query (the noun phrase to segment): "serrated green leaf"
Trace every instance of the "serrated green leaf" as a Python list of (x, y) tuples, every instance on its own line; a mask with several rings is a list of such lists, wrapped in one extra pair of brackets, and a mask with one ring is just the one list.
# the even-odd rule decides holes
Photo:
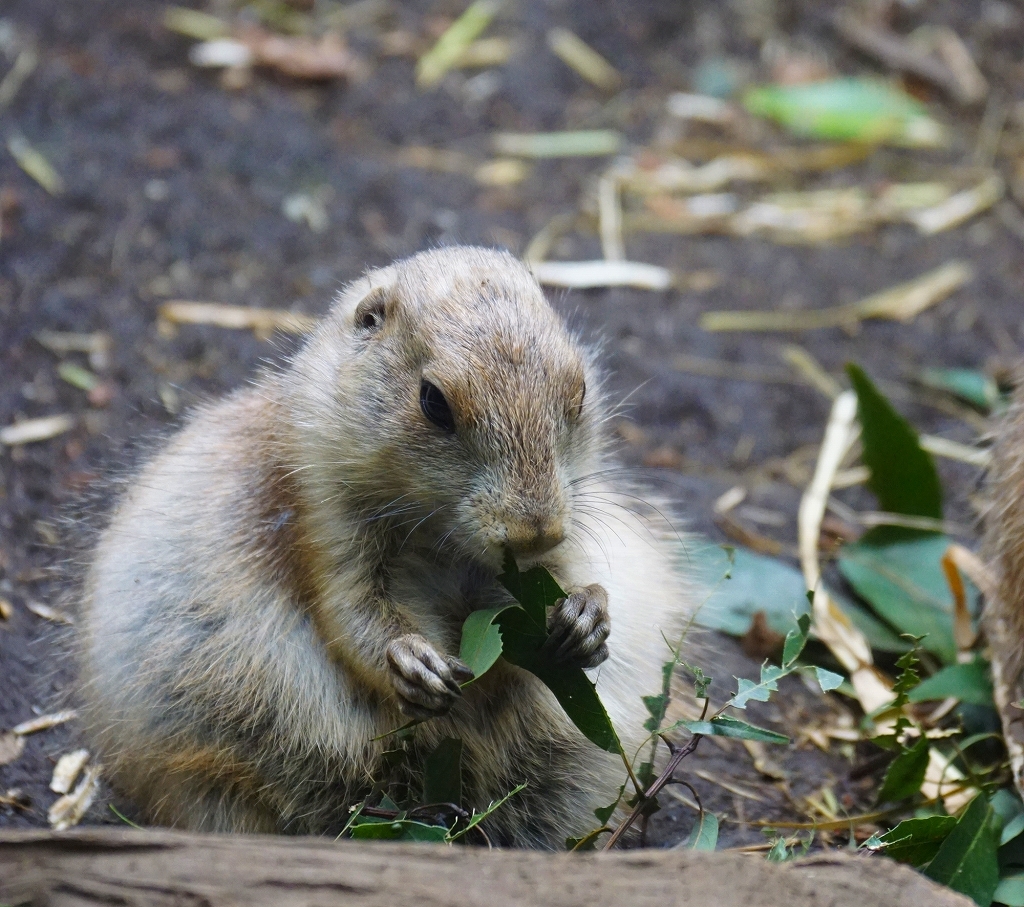
[(812, 666), (812, 670), (819, 686), (824, 694), (836, 689), (843, 683), (844, 677), (841, 675), (816, 666)]
[(797, 627), (787, 633), (783, 649), (782, 665), (788, 667), (794, 663), (805, 647), (810, 631), (811, 619), (809, 614), (805, 613), (800, 615), (797, 619)]
[(505, 605), (471, 612), (463, 624), (460, 651), (460, 658), (474, 673), (473, 681), (484, 675), (501, 655), (503, 646), (500, 629), (497, 620), (502, 613), (516, 605)]
[(697, 820), (692, 828), (684, 845), (685, 848), (700, 851), (712, 851), (716, 849), (719, 833), (719, 822), (717, 816), (706, 810), (699, 812)]
[[(905, 419), (900, 416), (859, 367), (851, 363), (846, 368), (858, 399), (858, 415), (862, 428), (863, 460), (871, 473), (868, 484), (878, 499), (881, 510), (893, 513), (942, 519), (942, 493), (940, 481), (931, 456), (920, 447), (916, 433)], [(881, 527), (885, 532), (874, 531), (876, 539), (906, 537), (909, 530), (897, 530), (892, 527)]]
[(389, 820), (364, 817), (350, 827), (350, 834), (353, 839), (399, 840), (419, 842), (442, 843), (447, 839), (448, 828), (402, 819)]
[(650, 717), (644, 722), (644, 728), (653, 734), (659, 727), (664, 718), (667, 708), (669, 700), (668, 696), (664, 694), (660, 694), (656, 696), (643, 696), (642, 700), (649, 713)]
[(925, 870), (925, 874), (937, 882), (966, 895), (983, 907), (990, 905), (999, 881), (997, 853), (997, 831), (994, 811), (984, 795), (978, 795), (968, 806), (940, 847), (934, 858)]
[(878, 802), (895, 802), (909, 798), (917, 794), (923, 782), (929, 759), (929, 742), (923, 737), (915, 746), (899, 754), (888, 769), (878, 794)]
[(738, 739), (745, 739), (786, 745), (790, 742), (787, 736), (742, 721), (731, 716), (721, 715), (709, 720), (682, 721), (677, 725), (685, 728), (694, 734), (728, 737)]
[(976, 705), (993, 706), (993, 689), (990, 668), (985, 659), (977, 658), (972, 662), (961, 664), (947, 665), (932, 676), (920, 682), (908, 694), (909, 701), (915, 702), (944, 699), (952, 696), (963, 702)]
[(750, 700), (768, 702), (772, 691), (777, 690), (777, 685), (773, 682), (767, 685), (754, 682), (744, 678), (737, 678), (737, 691), (730, 701), (730, 705), (740, 709), (745, 709), (747, 704)]
[(913, 539), (876, 543), (867, 537), (843, 547), (838, 560), (840, 572), (862, 598), (887, 622), (900, 632), (922, 639), (921, 645), (947, 663), (955, 662), (956, 648), (952, 630), (952, 597), (941, 570), (941, 559), (950, 541), (944, 535), (929, 534)]
[(450, 843), (468, 834), (475, 827), (500, 808), (511, 799), (527, 787), (527, 783), (523, 781), (503, 797), (496, 801), (492, 801), (485, 809), (479, 812), (475, 810), (465, 826), (446, 838)]
[(616, 799), (608, 806), (595, 808), (594, 813), (595, 816), (602, 826), (607, 824), (613, 814), (619, 805), (624, 794), (626, 785), (624, 783), (619, 789)]
[(463, 746), (462, 740), (457, 738), (443, 738), (423, 762), (423, 803), (430, 804), (448, 803), (460, 805), (462, 797), (461, 761)]
[(904, 820), (892, 829), (880, 836), (879, 840), (884, 847), (886, 855), (898, 861), (917, 867), (922, 867), (932, 860), (942, 843), (958, 822), (954, 816), (936, 816)]

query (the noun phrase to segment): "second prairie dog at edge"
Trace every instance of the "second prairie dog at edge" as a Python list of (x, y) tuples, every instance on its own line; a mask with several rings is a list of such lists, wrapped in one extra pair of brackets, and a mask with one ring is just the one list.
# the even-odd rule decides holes
[(83, 608), (82, 670), (85, 721), (113, 785), (139, 807), (147, 821), (198, 830), (336, 833), (382, 769), (382, 753), (394, 744), (375, 739), (415, 716), (434, 716), (415, 730), (413, 765), (447, 736), (463, 739), (464, 807), (482, 809), (525, 780), (528, 786), (487, 821), (494, 843), (553, 848), (594, 826), (593, 808), (611, 802), (625, 775), (620, 761), (587, 742), (536, 677), (500, 661), (483, 678), (460, 691), (467, 670), (457, 658), (462, 622), (471, 611), (511, 601), (496, 579), (506, 545), (523, 565), (543, 563), (571, 595), (549, 618), (566, 660), (588, 668), (630, 754), (645, 737), (643, 695), (658, 692), (667, 643), (694, 607), (676, 568), (678, 541), (640, 507), (607, 449), (608, 407), (593, 354), (561, 323), (527, 269), (507, 253), (460, 246), (422, 253), (352, 282), (290, 365), (199, 411), (136, 476), (100, 539), (86, 581)]

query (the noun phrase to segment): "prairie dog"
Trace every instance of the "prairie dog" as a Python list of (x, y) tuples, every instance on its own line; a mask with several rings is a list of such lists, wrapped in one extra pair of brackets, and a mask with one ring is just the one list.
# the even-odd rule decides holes
[(446, 736), (463, 739), (464, 806), (481, 809), (525, 780), (529, 786), (487, 821), (495, 843), (551, 848), (597, 824), (591, 810), (612, 801), (624, 777), (621, 761), (589, 744), (535, 677), (503, 662), (461, 691), (468, 670), (457, 658), (462, 622), (472, 610), (511, 601), (496, 579), (507, 547), (523, 567), (542, 562), (570, 594), (549, 618), (564, 658), (589, 669), (630, 754), (645, 737), (643, 695), (658, 692), (669, 637), (692, 609), (671, 542), (644, 517), (609, 454), (605, 435), (609, 412), (593, 354), (568, 332), (527, 269), (509, 254), (461, 246), (420, 254), (352, 282), (290, 365), (197, 412), (133, 481), (100, 538), (84, 587), (82, 657), (84, 717), (112, 782), (154, 823), (211, 831), (318, 833), (337, 831), (383, 767), (391, 742), (378, 738), (414, 717), (434, 716), (417, 728), (412, 747), (420, 760)]
[(1024, 366), (1018, 370), (1018, 384), (1014, 400), (996, 428), (992, 462), (988, 474), (983, 552), (990, 569), (995, 588), (985, 590), (984, 628), (990, 648), (995, 698), (1001, 717), (1012, 770), (1019, 791), (1024, 789), (1024, 718), (1016, 704), (1024, 698)]

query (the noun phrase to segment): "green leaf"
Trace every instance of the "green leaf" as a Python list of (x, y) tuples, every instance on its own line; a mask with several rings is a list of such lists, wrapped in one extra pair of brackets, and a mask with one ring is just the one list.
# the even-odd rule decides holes
[(656, 696), (645, 696), (641, 697), (643, 702), (648, 711), (650, 716), (644, 723), (644, 728), (652, 733), (656, 732), (660, 726), (664, 718), (670, 698), (664, 694), (660, 694)]
[(741, 739), (745, 739), (786, 745), (790, 742), (787, 736), (753, 725), (730, 716), (721, 715), (709, 720), (680, 721), (677, 725), (685, 728), (694, 734), (700, 734), (710, 736), (720, 736)]
[(952, 628), (953, 600), (941, 569), (941, 559), (950, 541), (945, 536), (931, 534), (912, 539), (876, 544), (867, 537), (842, 548), (838, 561), (839, 570), (855, 590), (887, 622), (903, 633), (916, 637), (923, 637), (921, 645), (947, 663), (955, 662), (956, 648)]
[[(858, 414), (862, 428), (863, 460), (871, 473), (868, 484), (878, 499), (881, 510), (894, 513), (942, 519), (942, 494), (940, 482), (931, 456), (921, 448), (916, 434), (907, 421), (900, 416), (859, 367), (850, 363), (846, 368), (858, 399)], [(895, 530), (891, 527), (881, 527), (873, 533), (879, 539), (906, 536), (909, 530)]]
[(526, 611), (533, 623), (541, 628), (546, 628), (546, 609), (567, 595), (545, 568), (538, 565), (524, 572), (520, 572), (511, 553), (506, 550), (504, 564), (504, 572), (497, 577), (512, 596)]
[(991, 377), (979, 370), (960, 368), (942, 368), (940, 369), (925, 369), (921, 376), (922, 383), (929, 387), (944, 391), (974, 406), (984, 412), (989, 412), (997, 403), (1000, 397), (999, 388)]
[(915, 746), (899, 754), (889, 767), (878, 795), (878, 802), (895, 802), (909, 798), (917, 794), (923, 782), (929, 759), (929, 744), (926, 738), (922, 738)]
[(547, 638), (546, 610), (566, 594), (543, 567), (537, 566), (521, 574), (510, 554), (506, 554), (505, 569), (499, 579), (523, 607), (505, 609), (495, 618), (500, 629), (505, 659), (535, 675), (550, 689), (574, 725), (593, 743), (608, 752), (621, 753), (621, 747), (614, 729), (594, 686), (583, 670), (558, 663), (544, 645)]
[(457, 738), (443, 738), (424, 761), (423, 804), (449, 803), (460, 805), (462, 796), (461, 761), (463, 746), (462, 740)]
[(767, 685), (763, 684), (756, 684), (748, 679), (737, 678), (737, 691), (728, 704), (740, 709), (745, 709), (747, 704), (750, 700), (765, 702), (769, 701), (771, 692), (777, 690), (777, 685), (773, 682)]
[(502, 653), (502, 640), (500, 628), (496, 622), (497, 618), (505, 611), (516, 606), (511, 604), (472, 612), (463, 623), (460, 651), (460, 658), (474, 673), (474, 680), (478, 679), (495, 663)]
[(778, 863), (785, 862), (791, 859), (791, 854), (786, 845), (784, 837), (778, 837), (774, 842), (766, 857), (766, 862)]
[(886, 855), (898, 861), (917, 867), (922, 867), (932, 860), (942, 843), (958, 822), (954, 816), (935, 816), (904, 820), (881, 836), (879, 840), (884, 845)]
[[(733, 559), (720, 547), (702, 538), (687, 546), (679, 561), (701, 587), (711, 590), (696, 616), (696, 622), (705, 627), (719, 630), (734, 636), (742, 636), (749, 630), (754, 612), (764, 612), (768, 625), (778, 633), (785, 634), (792, 630), (795, 617), (807, 613), (810, 607), (806, 597), (806, 588), (802, 573), (786, 563), (740, 548), (732, 549)], [(726, 572), (731, 572), (731, 579), (722, 580)]]
[(938, 882), (966, 895), (983, 907), (990, 905), (999, 880), (997, 853), (997, 823), (994, 811), (984, 795), (978, 795), (965, 810), (925, 871), (926, 875)]
[(378, 819), (371, 817), (363, 817), (349, 829), (352, 839), (398, 840), (420, 842), (441, 843), (447, 840), (448, 830), (444, 827), (402, 819)]
[(784, 643), (782, 659), (782, 665), (787, 668), (794, 663), (804, 649), (810, 632), (811, 618), (809, 613), (803, 613), (797, 619), (797, 627), (788, 632)]
[(811, 667), (817, 682), (823, 693), (826, 693), (836, 689), (843, 683), (844, 677), (841, 675), (816, 666)]
[(934, 675), (920, 682), (908, 695), (909, 701), (915, 702), (944, 699), (950, 697), (954, 697), (965, 703), (987, 706), (993, 706), (993, 688), (989, 664), (984, 659), (978, 658), (969, 663), (949, 665), (941, 669)]
[(699, 812), (698, 820), (692, 828), (684, 845), (685, 848), (700, 851), (714, 851), (717, 845), (719, 830), (719, 822), (716, 815), (706, 810)]
[(625, 791), (625, 782), (619, 789), (617, 797), (612, 803), (605, 807), (599, 807), (594, 809), (595, 816), (602, 826), (607, 824), (613, 814), (621, 801)]
[(552, 666), (549, 659), (537, 658), (513, 662), (535, 674), (552, 692), (567, 715), (588, 740), (607, 752), (621, 754), (621, 746), (607, 713), (597, 694), (595, 686), (581, 669), (565, 667), (561, 665)]
[(864, 78), (839, 78), (798, 85), (770, 85), (751, 88), (743, 97), (743, 104), (750, 113), (777, 121), (796, 135), (830, 140), (888, 144), (909, 147), (938, 147), (946, 143), (946, 132), (940, 124), (928, 116), (923, 107), (913, 98), (880, 80)]
[[(810, 609), (803, 575), (799, 570), (784, 562), (741, 548), (730, 548), (731, 558), (722, 548), (698, 537), (681, 555), (680, 562), (702, 587), (712, 590), (694, 618), (699, 625), (735, 636), (743, 636), (749, 629), (755, 612), (764, 612), (769, 627), (781, 634), (792, 632), (794, 618), (808, 614)], [(907, 651), (908, 645), (886, 625), (841, 594), (829, 589), (830, 597), (866, 636), (872, 648), (879, 651), (898, 653)], [(732, 578), (722, 580), (728, 570)]]
[(502, 798), (497, 801), (493, 801), (482, 811), (478, 813), (474, 810), (473, 814), (468, 821), (465, 827), (447, 837), (447, 841), (455, 841), (467, 834), (475, 827), (500, 808), (512, 798), (526, 788), (527, 784), (524, 782), (517, 786)]
[(993, 901), (1008, 907), (1024, 907), (1024, 874), (1008, 876), (1000, 880), (994, 892)]

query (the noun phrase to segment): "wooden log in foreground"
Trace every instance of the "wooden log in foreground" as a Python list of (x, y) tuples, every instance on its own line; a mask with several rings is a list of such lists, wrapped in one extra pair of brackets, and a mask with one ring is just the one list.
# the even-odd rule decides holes
[(38, 905), (48, 907), (92, 907), (112, 904), (153, 907), (329, 907), (394, 907), (410, 903), (420, 907), (485, 907), (551, 905), (555, 907), (662, 907), (712, 904), (716, 907), (846, 907), (969, 907), (970, 901), (885, 858), (825, 854), (786, 864), (768, 864), (761, 855), (664, 850), (638, 850), (605, 854), (552, 854), (416, 844), (356, 843), (314, 838), (197, 835), (167, 831), (96, 828), (60, 832), (0, 832), (0, 905)]

